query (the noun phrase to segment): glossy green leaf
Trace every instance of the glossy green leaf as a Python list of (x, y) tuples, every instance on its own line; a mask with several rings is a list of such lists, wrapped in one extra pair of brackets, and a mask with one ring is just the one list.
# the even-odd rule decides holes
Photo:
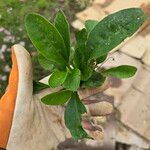
[(40, 64), (43, 68), (47, 70), (51, 70), (51, 72), (54, 68), (54, 66), (53, 62), (52, 62), (46, 58), (41, 54), (38, 55), (38, 60)]
[(33, 93), (34, 93), (38, 92), (47, 88), (49, 88), (49, 86), (43, 83), (37, 81), (33, 81)]
[(96, 72), (95, 71), (92, 75), (87, 81), (83, 82), (82, 81), (82, 85), (81, 83), (82, 87), (88, 87), (86, 88), (90, 87), (89, 88), (93, 87), (97, 87), (102, 86), (106, 79), (106, 77), (102, 76), (100, 73)]
[(66, 79), (68, 72), (67, 68), (66, 71), (62, 71), (56, 70), (58, 71), (53, 72), (49, 79), (49, 86), (53, 88), (57, 87), (63, 84)]
[(82, 104), (81, 100), (80, 100), (78, 95), (76, 91), (72, 96), (68, 103), (67, 107), (66, 108), (64, 117), (65, 119), (65, 123), (67, 127), (70, 131), (70, 132), (74, 139), (79, 140), (77, 139), (88, 138), (88, 136), (86, 132), (84, 130), (81, 123), (82, 120), (81, 115), (85, 113), (86, 113), (86, 109), (84, 105)]
[(77, 69), (75, 69), (70, 72), (69, 71), (66, 79), (64, 83), (64, 85), (67, 90), (76, 91), (77, 91), (78, 87), (79, 89), (80, 82), (80, 78), (81, 74), (80, 70), (76, 68)]
[(101, 56), (96, 59), (96, 63), (99, 64), (105, 61), (107, 57), (107, 55), (102, 55), (104, 56)]
[(25, 24), (28, 35), (34, 45), (41, 54), (49, 60), (55, 63), (64, 69), (68, 60), (67, 51), (66, 51), (64, 42), (62, 37), (58, 31), (53, 24), (49, 23), (46, 19), (38, 14), (32, 13), (26, 16)]
[(139, 28), (143, 23), (145, 21), (146, 17), (143, 11), (139, 8), (128, 8), (130, 9), (125, 9), (117, 12), (113, 14), (109, 15), (98, 23), (90, 33), (88, 37), (87, 44), (87, 48), (89, 49), (90, 55), (89, 59), (95, 59), (101, 56), (106, 54), (111, 50), (117, 46), (122, 42), (128, 37), (132, 36)]
[[(75, 49), (79, 48), (85, 45), (85, 42), (86, 44), (88, 34), (86, 29), (84, 27), (83, 29), (77, 32), (76, 35), (76, 42)], [(87, 51), (85, 50), (84, 50), (85, 52)]]
[(74, 63), (76, 67), (80, 69), (81, 73), (81, 80), (85, 81), (89, 79), (89, 78), (92, 74), (92, 70), (88, 61), (89, 54), (86, 48), (87, 34), (87, 33), (86, 29), (83, 29), (77, 33), (76, 36), (77, 43), (76, 44), (74, 56)]
[(90, 31), (91, 32), (98, 23), (98, 21), (96, 20), (88, 20), (85, 22), (85, 26), (89, 34)]
[(109, 70), (105, 70), (101, 73), (105, 76), (112, 76), (118, 78), (127, 78), (131, 77), (136, 73), (137, 69), (136, 67), (125, 65), (121, 65), (123, 66), (120, 66), (108, 69)]
[(61, 105), (65, 103), (71, 98), (72, 92), (70, 91), (64, 90), (66, 91), (61, 91), (49, 94), (50, 95), (47, 95), (41, 99), (42, 102), (47, 105)]
[(67, 56), (69, 61), (70, 51), (70, 31), (68, 22), (65, 15), (62, 11), (58, 11), (58, 13), (56, 15), (55, 22), (55, 26), (63, 38), (67, 51)]
[(85, 44), (87, 40), (87, 33), (86, 29), (82, 29), (82, 30), (77, 32), (76, 37), (75, 53), (74, 54), (74, 62), (75, 66), (81, 70), (81, 72), (83, 67), (81, 66), (87, 62), (88, 54), (86, 50), (86, 48)]

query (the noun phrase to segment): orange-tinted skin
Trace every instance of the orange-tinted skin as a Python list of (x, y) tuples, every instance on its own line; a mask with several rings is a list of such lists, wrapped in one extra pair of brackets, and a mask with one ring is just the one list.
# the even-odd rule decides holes
[(13, 117), (15, 106), (16, 99), (17, 95), (18, 83), (19, 78), (18, 71), (17, 60), (13, 48), (12, 50), (12, 61), (13, 63), (12, 68), (9, 79), (9, 84), (7, 88), (7, 90), (3, 96), (0, 101), (0, 148), (6, 148), (8, 141), (11, 127), (12, 123)]

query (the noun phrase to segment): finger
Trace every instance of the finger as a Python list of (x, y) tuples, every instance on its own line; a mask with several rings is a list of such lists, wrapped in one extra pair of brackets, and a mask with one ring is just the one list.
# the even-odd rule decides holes
[(90, 88), (82, 89), (80, 88), (78, 92), (79, 95), (81, 99), (84, 99), (88, 97), (96, 94), (104, 91), (108, 88), (109, 88), (109, 83), (107, 79), (102, 86), (95, 88)]
[(95, 116), (97, 117), (93, 116), (95, 117), (92, 116), (89, 118), (92, 123), (96, 125), (100, 125), (101, 126), (105, 124), (107, 119), (106, 120), (106, 116)]
[(7, 88), (7, 90), (3, 97), (1, 98), (0, 103), (0, 147), (2, 148), (6, 148), (6, 147), (8, 140), (11, 127), (13, 115), (14, 113), (15, 104), (17, 95), (18, 83), (19, 78), (18, 73), (18, 66), (16, 57), (13, 47), (12, 50), (12, 68), (9, 79), (9, 84)]
[(95, 103), (90, 104), (86, 106), (87, 108), (87, 114), (91, 116), (103, 116), (111, 114), (113, 110), (113, 105), (111, 103), (104, 101), (103, 102)]
[(27, 52), (22, 46), (18, 45), (14, 45), (12, 48), (12, 60), (13, 64), (12, 69), (9, 80), (9, 84), (6, 92), (2, 98), (2, 99), (0, 102), (0, 147), (5, 148), (6, 148), (9, 139), (11, 134), (12, 127), (14, 120), (16, 112), (16, 106), (19, 108), (20, 112), (16, 114), (20, 114), (22, 110), (22, 108), (20, 108), (16, 105), (18, 105), (18, 101), (22, 101), (23, 98), (25, 102), (26, 101), (30, 101), (32, 98), (31, 99), (32, 93), (32, 68), (30, 55)]
[[(17, 44), (13, 46), (14, 51), (17, 59), (18, 65), (19, 76), (18, 91), (18, 95), (22, 97), (26, 97), (26, 95), (27, 95), (31, 97), (33, 93), (33, 74), (31, 58), (30, 54), (29, 54), (25, 48), (20, 45)], [(29, 101), (30, 100), (26, 98), (25, 101)]]
[(99, 141), (103, 139), (104, 138), (104, 134), (103, 129), (100, 125), (93, 125), (90, 121), (86, 120), (83, 120), (82, 125), (83, 127), (86, 131), (88, 135), (94, 139)]
[[(19, 128), (22, 129), (22, 128), (27, 126), (27, 124), (24, 124), (24, 126), (21, 126), (21, 124), (20, 120), (24, 122), (26, 122), (26, 120), (30, 118), (31, 115), (29, 115), (30, 113), (31, 106), (33, 106), (33, 82), (32, 65), (31, 58), (29, 54), (25, 48), (20, 45), (17, 44), (12, 47), (16, 56), (18, 67), (19, 80), (18, 81), (18, 87), (16, 101), (14, 112), (13, 119), (9, 136), (9, 138), (6, 149), (11, 149), (11, 143), (13, 146), (13, 142), (11, 142), (16, 140), (16, 138), (15, 136), (19, 133), (17, 132)], [(28, 117), (22, 117), (22, 115), (20, 115), (25, 113), (23, 112), (29, 112), (25, 114)]]

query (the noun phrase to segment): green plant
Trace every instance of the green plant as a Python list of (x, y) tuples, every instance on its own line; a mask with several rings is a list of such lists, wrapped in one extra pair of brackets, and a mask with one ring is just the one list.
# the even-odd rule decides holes
[[(6, 88), (8, 83), (8, 79), (10, 71), (11, 65), (11, 54), (10, 47), (16, 43), (20, 44), (23, 43), (23, 44), (33, 57), (32, 56), (34, 71), (34, 80), (38, 80), (49, 74), (49, 71), (45, 70), (39, 65), (37, 57), (37, 54), (25, 31), (24, 26), (24, 16), (32, 11), (39, 13), (45, 16), (50, 20), (52, 20), (54, 15), (57, 11), (58, 9), (62, 9), (65, 13), (69, 19), (69, 22), (72, 22), (75, 18), (75, 13), (81, 10), (81, 4), (73, 0), (57, 0), (59, 1), (53, 0), (0, 0), (0, 43), (2, 52), (0, 52), (0, 97), (2, 96), (5, 91)], [(9, 70), (4, 69), (7, 68), (9, 67)], [(5, 47), (6, 45), (6, 48), (2, 48), (3, 46)]]
[[(54, 88), (60, 86), (64, 87), (61, 91), (54, 93), (48, 95), (42, 98), (42, 102), (48, 105), (59, 105), (63, 104), (67, 102), (64, 118), (65, 118), (65, 123), (75, 140), (76, 139), (89, 138), (88, 134), (84, 130), (81, 124), (81, 115), (86, 113), (86, 109), (79, 98), (77, 91), (81, 87), (88, 88), (101, 86), (109, 75), (118, 78), (127, 78), (133, 76), (136, 72), (137, 69), (135, 67), (126, 65), (120, 66), (114, 68), (106, 69), (102, 68), (98, 68), (98, 64), (103, 62), (107, 57), (108, 53), (128, 37), (132, 36), (139, 28), (143, 23), (145, 21), (146, 17), (142, 10), (138, 8), (131, 8), (129, 9), (125, 9), (110, 15), (105, 18), (100, 22), (91, 20), (86, 21), (85, 28), (80, 31), (76, 34), (76, 42), (74, 48), (71, 47), (70, 40), (70, 36), (69, 25), (65, 16), (63, 12), (59, 11), (56, 16), (54, 23), (51, 23), (39, 14), (33, 13), (27, 15), (25, 22), (26, 29), (30, 39), (38, 51), (39, 55), (39, 61), (42, 66), (46, 69), (50, 69), (52, 73), (49, 79), (49, 87)], [(45, 88), (45, 85), (40, 83), (35, 82), (34, 87), (38, 90)], [(46, 88), (48, 87), (46, 84)]]

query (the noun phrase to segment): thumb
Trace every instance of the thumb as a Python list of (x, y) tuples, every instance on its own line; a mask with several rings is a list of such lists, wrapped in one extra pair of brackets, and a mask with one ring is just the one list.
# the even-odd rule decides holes
[[(16, 56), (18, 68), (19, 75), (18, 88), (17, 97), (22, 97), (27, 95), (27, 94), (31, 96), (32, 96), (33, 92), (33, 75), (32, 64), (30, 55), (25, 48), (20, 45), (17, 44), (13, 46), (14, 52)], [(27, 98), (26, 100), (28, 101)]]
[(27, 94), (31, 96), (32, 94), (32, 68), (30, 55), (27, 52), (22, 46), (18, 45), (14, 45), (11, 50), (12, 50), (12, 68), (9, 79), (9, 84), (5, 93), (3, 97), (1, 98), (0, 103), (0, 147), (2, 148), (6, 148), (8, 141), (11, 129), (15, 111), (16, 106), (18, 102), (17, 101), (18, 98), (20, 102), (22, 100), (18, 97), (22, 97), (23, 97)]

